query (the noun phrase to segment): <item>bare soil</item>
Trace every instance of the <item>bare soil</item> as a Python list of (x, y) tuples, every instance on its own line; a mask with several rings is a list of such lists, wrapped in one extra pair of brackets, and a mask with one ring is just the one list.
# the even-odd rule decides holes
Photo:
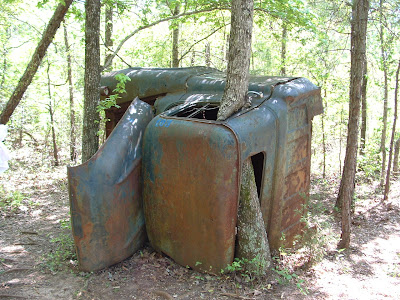
[[(345, 251), (337, 251), (336, 245), (340, 236), (340, 225), (338, 217), (333, 209), (338, 183), (336, 179), (323, 180), (317, 177), (312, 180), (309, 223), (310, 228), (305, 237), (305, 247), (294, 250), (287, 249), (276, 255), (275, 266), (281, 275), (272, 270), (268, 276), (256, 279), (243, 276), (240, 271), (233, 274), (217, 276), (202, 274), (178, 265), (172, 260), (155, 252), (148, 244), (140, 251), (124, 261), (107, 269), (92, 273), (80, 272), (76, 262), (70, 255), (68, 245), (63, 245), (65, 238), (70, 238), (70, 233), (65, 224), (69, 217), (69, 206), (66, 173), (66, 167), (49, 167), (40, 161), (28, 167), (22, 163), (14, 163), (11, 169), (0, 175), (1, 194), (7, 204), (0, 207), (0, 299), (400, 299), (400, 185), (398, 181), (393, 182), (390, 202), (383, 203), (381, 193), (376, 183), (357, 183), (357, 198), (353, 220), (351, 248)], [(4, 198), (11, 193), (22, 201), (14, 204)], [(20, 162), (25, 159), (21, 153)]]

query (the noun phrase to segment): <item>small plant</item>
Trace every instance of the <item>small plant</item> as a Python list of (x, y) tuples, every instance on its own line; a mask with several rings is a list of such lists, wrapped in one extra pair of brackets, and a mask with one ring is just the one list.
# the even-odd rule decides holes
[(206, 279), (204, 277), (200, 275), (196, 275), (195, 278), (198, 280), (204, 281)]
[(8, 192), (2, 187), (0, 187), (0, 207), (3, 208), (7, 208), (13, 211), (17, 209), (22, 206), (25, 202), (29, 205), (33, 205), (34, 204), (32, 201), (28, 201), (28, 197), (19, 191)]
[[(400, 278), (400, 264), (398, 261), (396, 264), (395, 262), (388, 272), (388, 275), (395, 278)], [(400, 252), (398, 253), (397, 254), (398, 258), (400, 258)]]
[(367, 182), (371, 182), (374, 180), (380, 179), (379, 178), (381, 170), (381, 154), (380, 156), (381, 151), (379, 146), (382, 132), (381, 128), (375, 129), (371, 137), (366, 144), (366, 147), (364, 151), (364, 154), (357, 157), (358, 173), (362, 173), (356, 177), (356, 180), (361, 180)]
[[(124, 74), (120, 73), (115, 76), (115, 78), (118, 82), (115, 89), (113, 91), (114, 94), (110, 96), (105, 99), (100, 101), (96, 109), (96, 110), (100, 115), (100, 122), (105, 124), (108, 120), (109, 121), (106, 117), (105, 111), (110, 108), (113, 107), (120, 108), (120, 107), (117, 103), (118, 98), (119, 100), (121, 94), (126, 93), (125, 86), (126, 82), (131, 80), (129, 77)], [(99, 136), (102, 136), (104, 133), (104, 129), (100, 129), (98, 133)], [(100, 126), (100, 128), (104, 128), (104, 126)]]
[[(306, 259), (305, 265), (310, 266), (322, 260), (326, 253), (326, 246), (328, 242), (329, 236), (324, 233), (331, 227), (329, 220), (324, 219), (325, 212), (326, 210), (321, 201), (310, 201), (310, 199), (306, 198), (304, 206), (300, 211), (296, 212), (301, 215), (300, 222), (304, 223), (302, 234), (297, 236), (295, 242), (299, 246), (301, 246)], [(301, 196), (305, 197), (307, 196), (303, 195)]]
[(235, 258), (233, 262), (226, 267), (225, 269), (221, 269), (221, 274), (228, 273), (234, 273), (240, 271), (242, 271), (243, 267), (244, 261), (238, 258)]
[(77, 258), (73, 240), (71, 233), (71, 224), (70, 219), (60, 220), (60, 226), (63, 231), (59, 235), (49, 240), (54, 245), (54, 249), (50, 251), (47, 255), (45, 259), (45, 266), (53, 272), (57, 272), (62, 270), (68, 266), (72, 262), (74, 265), (77, 259)]
[(264, 270), (265, 268), (261, 266), (263, 262), (262, 260), (257, 257), (251, 260), (249, 260), (244, 258), (238, 259), (240, 258), (235, 258), (233, 262), (226, 267), (226, 268), (221, 270), (221, 274), (229, 273), (238, 274), (242, 276), (245, 280), (246, 282), (250, 282), (257, 278), (261, 277), (262, 276), (266, 274), (260, 272), (259, 270)]
[(294, 282), (299, 291), (303, 294), (306, 295), (308, 294), (308, 291), (306, 287), (304, 287), (304, 280), (300, 278), (299, 277), (296, 273), (289, 270), (289, 268), (283, 266), (281, 262), (280, 258), (274, 257), (273, 259), (277, 262), (276, 266), (271, 269), (278, 275), (277, 280), (279, 284), (284, 285), (291, 283), (289, 282)]

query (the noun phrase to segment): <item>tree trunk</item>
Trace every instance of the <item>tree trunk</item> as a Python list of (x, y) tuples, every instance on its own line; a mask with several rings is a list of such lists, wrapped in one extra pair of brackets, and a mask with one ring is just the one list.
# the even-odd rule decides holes
[(365, 68), (364, 73), (365, 75), (363, 79), (362, 90), (362, 94), (361, 99), (362, 97), (362, 102), (361, 115), (362, 113), (361, 120), (361, 128), (360, 135), (361, 133), (360, 144), (360, 155), (364, 155), (364, 152), (366, 140), (367, 120), (367, 98), (366, 100), (367, 92), (367, 84), (368, 80), (367, 71), (367, 59), (365, 62)]
[(3, 38), (3, 45), (2, 54), (3, 58), (2, 65), (2, 74), (0, 82), (0, 97), (4, 97), (3, 92), (4, 84), (6, 79), (6, 75), (8, 72), (8, 64), (7, 57), (9, 50), (6, 46), (7, 42), (9, 41), (11, 37), (10, 28), (6, 28), (5, 31), (5, 41)]
[[(324, 111), (321, 116), (322, 137), (323, 155), (323, 177), (325, 180), (326, 176), (326, 144), (325, 125), (325, 111)], [(327, 94), (326, 89), (324, 89), (324, 97), (326, 100)], [(326, 108), (326, 105), (325, 106)]]
[(383, 105), (384, 103), (383, 112), (383, 127), (382, 131), (381, 140), (380, 150), (382, 154), (382, 158), (381, 175), (380, 185), (383, 186), (385, 176), (386, 160), (386, 137), (387, 127), (388, 105), (388, 84), (387, 61), (387, 56), (384, 43), (384, 35), (383, 28), (384, 30), (383, 17), (383, 0), (380, 0), (380, 33), (381, 53), (382, 65), (384, 76), (384, 94)]
[[(339, 134), (339, 174), (342, 174), (342, 137), (342, 124), (344, 123), (343, 110), (343, 103), (341, 109), (340, 113), (341, 115), (340, 119)], [(335, 203), (335, 208), (340, 210), (342, 206), (342, 201), (341, 203), (342, 197), (341, 193), (343, 189), (342, 190), (343, 181), (341, 180), (339, 189), (338, 196)]]
[(73, 0), (65, 0), (58, 5), (44, 32), (42, 37), (24, 73), (20, 79), (14, 91), (3, 110), (0, 116), (0, 124), (6, 124), (9, 120), (12, 114), (19, 103), (26, 90), (30, 84), (38, 68), (41, 63), (44, 56), (49, 45), (53, 39), (56, 32), (67, 11)]
[(387, 200), (388, 198), (390, 183), (391, 167), (393, 150), (395, 135), (397, 119), (398, 99), (398, 86), (400, 67), (400, 61), (399, 59), (398, 69), (397, 67), (396, 76), (395, 90), (394, 105), (394, 117), (391, 137), (389, 154), (388, 165), (386, 175), (386, 180), (384, 192), (384, 200)]
[(211, 49), (210, 44), (208, 41), (205, 46), (205, 65), (208, 67), (210, 67), (211, 63)]
[(84, 80), (85, 84), (84, 89), (84, 110), (83, 121), (82, 144), (82, 161), (84, 162), (94, 155), (98, 149), (99, 141), (98, 137), (99, 119), (99, 115), (96, 109), (99, 99), (100, 71), (100, 48), (99, 44), (100, 26), (100, 15), (101, 3), (97, 0), (86, 0), (85, 5), (86, 18), (85, 29), (85, 71)]
[[(251, 45), (254, 5), (252, 0), (232, 0), (231, 21), (231, 28), (229, 44), (229, 51), (226, 84), (217, 118), (219, 121), (225, 120), (235, 112), (242, 108), (245, 103), (245, 97), (248, 90), (249, 73), (251, 50)], [(244, 265), (246, 270), (260, 274), (265, 273), (270, 264), (270, 259), (269, 246), (259, 203), (257, 191), (251, 159), (249, 158), (243, 163), (241, 177), (241, 185), (238, 218), (238, 228), (236, 257), (248, 263)]]
[(398, 163), (400, 148), (400, 138), (398, 139), (397, 139), (394, 147), (394, 151), (393, 166), (393, 173), (396, 178), (399, 174), (399, 167)]
[(282, 76), (286, 76), (286, 61), (287, 43), (287, 28), (286, 23), (283, 23), (282, 26), (282, 31), (281, 50), (281, 66), (280, 75)]
[(253, 22), (253, 11), (254, 9), (252, 0), (232, 0), (231, 17), (231, 28), (229, 40), (228, 60), (226, 84), (223, 96), (221, 100), (221, 105), (218, 114), (218, 120), (224, 120), (243, 107), (246, 101), (245, 98), (248, 88), (251, 47), (252, 30)]
[(196, 54), (194, 50), (192, 51), (191, 62), (191, 63), (192, 68), (195, 64), (195, 60)]
[(50, 70), (50, 65), (48, 62), (47, 74), (48, 84), (48, 88), (49, 102), (48, 106), (50, 117), (50, 122), (52, 137), (53, 151), (54, 161), (54, 165), (59, 167), (58, 151), (56, 139), (55, 127), (54, 116), (53, 102), (51, 90)]
[(108, 60), (109, 61), (109, 65), (106, 71), (111, 71), (112, 67), (112, 62), (113, 58), (112, 53), (113, 42), (112, 38), (113, 30), (113, 8), (112, 4), (108, 3), (106, 3), (105, 12), (105, 57), (104, 66)]
[(350, 219), (351, 203), (354, 195), (355, 183), (356, 164), (358, 143), (359, 119), (360, 115), (361, 97), (361, 91), (364, 74), (364, 65), (366, 58), (366, 35), (369, 4), (369, 0), (354, 0), (352, 8), (351, 37), (351, 59), (349, 115), (347, 142), (346, 149), (346, 153), (339, 195), (341, 198), (341, 239), (338, 245), (338, 249), (348, 248), (350, 243)]
[[(179, 61), (180, 63), (179, 56), (179, 23), (175, 22), (175, 26), (172, 33), (173, 42), (172, 47), (172, 67), (177, 68), (175, 67), (179, 67)], [(173, 14), (174, 16), (179, 15), (180, 11), (180, 2), (177, 2), (174, 9)]]
[(270, 265), (270, 253), (267, 235), (264, 224), (259, 202), (253, 167), (250, 157), (243, 164), (241, 174), (241, 184), (237, 226), (238, 230), (235, 256), (239, 258), (244, 258), (252, 261), (246, 267), (247, 270), (253, 272), (263, 274)]
[(69, 87), (70, 109), (70, 158), (71, 162), (77, 162), (77, 154), (76, 131), (75, 113), (74, 102), (74, 89), (72, 79), (72, 66), (70, 48), (68, 39), (67, 26), (64, 21), (64, 41), (66, 50), (67, 66), (67, 78)]

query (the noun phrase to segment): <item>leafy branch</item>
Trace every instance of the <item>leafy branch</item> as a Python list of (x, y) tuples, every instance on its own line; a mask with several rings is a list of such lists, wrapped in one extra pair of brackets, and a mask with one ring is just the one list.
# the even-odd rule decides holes
[(103, 70), (108, 68), (117, 54), (122, 48), (125, 43), (136, 34), (141, 31), (148, 28), (152, 27), (161, 23), (181, 18), (187, 16), (203, 13), (210, 12), (218, 10), (229, 10), (229, 8), (227, 7), (211, 7), (213, 8), (209, 8), (200, 10), (185, 12), (184, 12), (180, 14), (167, 17), (139, 27), (121, 41), (115, 50), (108, 58), (105, 63), (103, 67)]

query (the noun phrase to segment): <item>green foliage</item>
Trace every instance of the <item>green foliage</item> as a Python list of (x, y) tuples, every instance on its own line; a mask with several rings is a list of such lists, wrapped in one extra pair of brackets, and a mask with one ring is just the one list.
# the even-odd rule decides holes
[(278, 261), (278, 265), (277, 267), (273, 267), (272, 270), (278, 275), (277, 279), (279, 284), (284, 285), (288, 284), (292, 282), (295, 283), (295, 284), (298, 289), (302, 294), (307, 295), (308, 291), (304, 284), (305, 281), (299, 277), (296, 273), (292, 272), (287, 268), (283, 267), (279, 267), (279, 259), (275, 258), (274, 259)]
[[(308, 267), (316, 263), (321, 261), (324, 257), (326, 253), (326, 248), (328, 236), (324, 234), (323, 228), (326, 228), (330, 226), (330, 223), (325, 221), (319, 221), (315, 220), (316, 216), (312, 214), (309, 210), (305, 216), (302, 216), (301, 221), (305, 224), (304, 229), (301, 235), (297, 237), (298, 240), (303, 247), (306, 258), (306, 263)], [(323, 207), (322, 206), (318, 207), (314, 207), (312, 212), (318, 211), (322, 212)]]
[[(273, 257), (273, 262), (274, 260), (276, 266), (272, 267), (272, 271), (278, 275), (277, 280), (279, 284), (285, 285), (290, 283), (294, 283), (301, 293), (305, 295), (308, 293), (307, 289), (303, 286), (304, 280), (300, 278), (293, 270), (291, 272), (292, 266), (284, 261), (292, 254), (291, 249), (286, 249), (283, 245), (279, 249), (279, 257)], [(286, 238), (283, 232), (280, 240), (282, 241), (282, 245), (285, 244)]]
[[(388, 272), (388, 275), (395, 278), (400, 278), (400, 262), (395, 262), (391, 267)], [(400, 252), (398, 252), (397, 255), (398, 259), (400, 259)]]
[(76, 265), (77, 258), (74, 243), (72, 236), (71, 224), (70, 219), (60, 220), (60, 224), (61, 232), (56, 237), (49, 239), (52, 244), (52, 249), (45, 257), (45, 261), (43, 266), (49, 270), (54, 273), (64, 270), (71, 265)]
[(126, 93), (125, 86), (126, 82), (131, 80), (129, 77), (124, 74), (120, 73), (115, 76), (115, 78), (118, 82), (115, 89), (113, 90), (113, 94), (108, 97), (104, 100), (100, 101), (99, 105), (97, 107), (97, 112), (102, 113), (103, 113), (102, 117), (105, 118), (104, 110), (114, 107), (118, 108), (121, 107), (117, 105), (117, 99), (121, 98), (120, 94)]
[(107, 122), (105, 111), (110, 108), (113, 107), (120, 108), (120, 107), (117, 103), (118, 98), (119, 100), (121, 94), (126, 93), (125, 86), (126, 82), (131, 80), (129, 77), (124, 74), (120, 73), (115, 76), (115, 78), (118, 82), (115, 89), (113, 90), (113, 94), (108, 97), (105, 99), (100, 101), (96, 109), (100, 116), (100, 121), (102, 124), (98, 133), (99, 136), (102, 136), (104, 133), (104, 127), (105, 122)]
[(276, 0), (272, 1), (267, 1), (255, 2), (255, 13), (259, 12), (266, 13), (274, 18), (279, 19), (288, 26), (289, 29), (295, 26), (305, 28), (312, 30), (316, 30), (314, 22), (316, 16), (312, 10), (307, 6), (307, 1), (301, 0)]
[[(235, 275), (238, 274), (244, 278), (246, 282), (250, 282), (265, 275), (264, 273), (260, 273), (259, 269), (264, 271), (265, 267), (258, 267), (266, 262), (258, 257), (256, 257), (251, 260), (244, 258), (235, 258), (234, 261), (225, 268), (220, 271), (221, 274), (229, 274), (231, 273)], [(258, 266), (253, 268), (251, 265)]]
[(42, 0), (37, 2), (37, 7), (39, 8), (43, 8), (43, 6), (47, 4), (49, 1), (50, 0)]
[(381, 132), (380, 128), (375, 130), (373, 135), (368, 139), (365, 146), (364, 155), (358, 155), (357, 159), (358, 163), (358, 173), (357, 180), (361, 180), (365, 182), (370, 182), (374, 180), (378, 180), (380, 176), (381, 166), (380, 144)]
[(30, 201), (28, 196), (23, 194), (19, 191), (7, 191), (3, 188), (5, 187), (0, 186), (0, 208), (7, 209), (13, 211), (21, 207), (21, 206), (26, 204), (26, 205), (30, 206), (34, 205), (34, 202)]

